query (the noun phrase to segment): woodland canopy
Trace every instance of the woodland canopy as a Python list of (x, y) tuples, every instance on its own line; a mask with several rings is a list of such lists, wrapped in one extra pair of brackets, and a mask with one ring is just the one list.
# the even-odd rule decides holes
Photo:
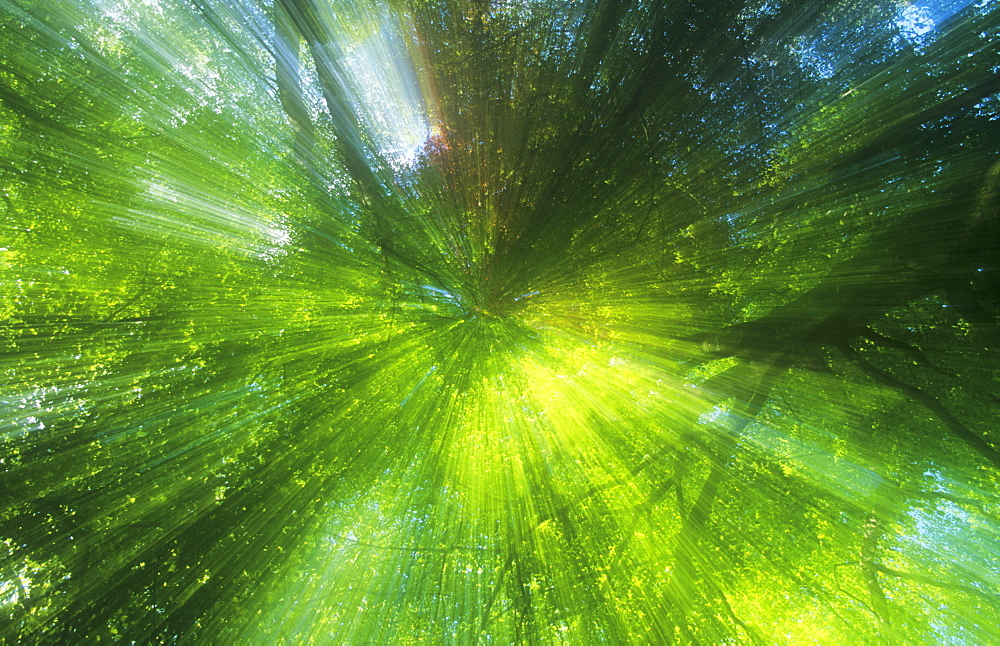
[(991, 643), (1000, 639), (1000, 162), (1000, 3), (987, 0), (0, 0), (0, 641), (12, 643), (455, 644)]

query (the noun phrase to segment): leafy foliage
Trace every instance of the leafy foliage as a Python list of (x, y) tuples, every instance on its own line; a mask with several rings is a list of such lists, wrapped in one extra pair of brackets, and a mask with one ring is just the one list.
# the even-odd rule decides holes
[(0, 0), (0, 344), (0, 640), (25, 642), (414, 643), (989, 643), (999, 626), (997, 372), (1000, 219), (996, 71), (1000, 65), (1000, 9), (992, 2), (723, 1), (245, 0)]

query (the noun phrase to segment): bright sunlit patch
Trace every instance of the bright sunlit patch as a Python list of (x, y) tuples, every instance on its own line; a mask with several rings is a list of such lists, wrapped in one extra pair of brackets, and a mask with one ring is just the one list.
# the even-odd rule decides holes
[(412, 37), (403, 30), (406, 23), (385, 9), (375, 31), (352, 46), (345, 58), (356, 84), (359, 113), (365, 116), (367, 129), (376, 140), (378, 149), (397, 172), (413, 166), (431, 134), (426, 106), (404, 39)]
[(901, 11), (896, 24), (904, 38), (912, 44), (921, 44), (933, 36), (933, 32), (950, 18), (968, 6), (973, 4), (972, 0), (921, 0), (907, 4)]
[(902, 35), (909, 41), (914, 43), (918, 43), (935, 28), (935, 21), (931, 16), (931, 12), (926, 6), (922, 6), (918, 4), (912, 4), (905, 7), (901, 12), (900, 17), (897, 23)]

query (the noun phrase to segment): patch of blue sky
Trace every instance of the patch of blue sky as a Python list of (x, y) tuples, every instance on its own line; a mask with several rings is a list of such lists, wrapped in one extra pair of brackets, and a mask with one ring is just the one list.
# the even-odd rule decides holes
[(943, 24), (950, 18), (971, 4), (973, 0), (920, 0), (908, 4), (901, 8), (896, 24), (903, 38), (912, 44), (917, 45), (925, 44), (934, 38)]

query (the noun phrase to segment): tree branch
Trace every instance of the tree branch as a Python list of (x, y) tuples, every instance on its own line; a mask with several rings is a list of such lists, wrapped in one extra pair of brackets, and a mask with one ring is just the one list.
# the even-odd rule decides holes
[(963, 441), (998, 469), (1000, 469), (1000, 453), (980, 436), (967, 427), (950, 412), (940, 401), (916, 387), (905, 383), (888, 374), (874, 367), (860, 356), (857, 351), (844, 344), (838, 348), (863, 371), (879, 383), (905, 395), (922, 404), (939, 418), (954, 435)]
[(909, 573), (893, 569), (876, 562), (872, 562), (867, 565), (872, 569), (884, 574), (926, 585), (943, 589), (966, 593), (983, 599), (994, 606), (1000, 606), (1000, 596), (982, 591), (972, 587), (954, 583), (943, 582), (928, 576), (924, 575)]

